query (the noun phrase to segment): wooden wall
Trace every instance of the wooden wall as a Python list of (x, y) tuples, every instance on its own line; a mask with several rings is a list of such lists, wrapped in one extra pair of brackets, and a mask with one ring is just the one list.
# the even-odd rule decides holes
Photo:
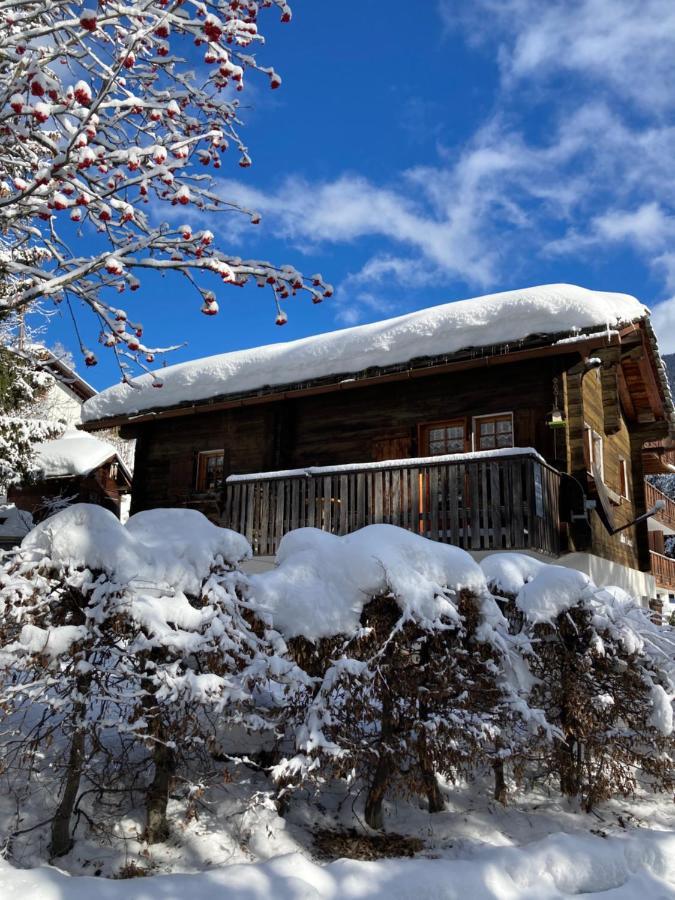
[[(593, 485), (587, 476), (584, 455), (584, 422), (604, 437), (605, 482), (612, 493), (619, 494), (619, 458), (629, 460), (630, 500), (621, 499), (613, 508), (615, 525), (626, 523), (645, 510), (640, 436), (634, 423), (629, 426), (619, 403), (616, 387), (617, 349), (598, 351), (603, 360), (602, 369), (587, 371), (576, 355), (551, 356), (524, 362), (397, 381), (226, 410), (158, 420), (125, 429), (125, 436), (138, 437), (131, 512), (162, 506), (194, 506), (217, 521), (223, 497), (196, 493), (197, 456), (201, 451), (225, 449), (225, 473), (248, 473), (319, 465), (352, 464), (386, 458), (415, 457), (424, 452), (417, 442), (420, 424), (466, 416), (470, 429), (473, 416), (513, 411), (516, 446), (534, 446), (555, 468), (571, 473), (592, 497)], [(597, 513), (590, 513), (590, 529), (577, 547), (633, 568), (649, 569), (647, 526), (627, 529), (622, 537), (609, 535)], [(551, 429), (547, 423), (553, 403), (553, 378), (560, 380), (560, 403), (568, 421), (567, 429)], [(578, 506), (580, 493), (568, 479), (569, 490)]]
[[(597, 354), (603, 359), (603, 366), (587, 371), (583, 364), (577, 364), (566, 373), (565, 384), (566, 415), (568, 422), (568, 451), (567, 470), (586, 486), (590, 499), (597, 499), (592, 478), (588, 477), (585, 451), (584, 424), (588, 425), (603, 438), (604, 481), (611, 499), (611, 511), (615, 527), (626, 524), (645, 511), (641, 442), (639, 438), (640, 428), (636, 423), (629, 424), (617, 399), (616, 378), (616, 366), (619, 361), (618, 350), (613, 348)], [(602, 557), (632, 568), (647, 570), (649, 565), (647, 525), (630, 527), (615, 535), (609, 533), (598, 512), (590, 512), (590, 547), (579, 547)], [(620, 459), (625, 459), (628, 465), (629, 499), (620, 497)]]
[(545, 422), (553, 404), (553, 379), (575, 360), (571, 357), (558, 356), (511, 364), (392, 382), (337, 392), (184, 417), (163, 419), (134, 427), (133, 436), (138, 436), (132, 511), (161, 506), (194, 505), (215, 516), (218, 498), (198, 496), (195, 491), (197, 454), (201, 451), (224, 448), (226, 473), (243, 473), (309, 466), (367, 462), (388, 456), (388, 451), (405, 456), (419, 456), (418, 426), (426, 422), (462, 417), (480, 415), (513, 411), (516, 446), (534, 446), (556, 467), (565, 467), (565, 433), (554, 434)]

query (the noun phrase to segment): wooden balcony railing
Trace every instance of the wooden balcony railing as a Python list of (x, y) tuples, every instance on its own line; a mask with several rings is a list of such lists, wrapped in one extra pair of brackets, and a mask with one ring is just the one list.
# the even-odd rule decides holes
[(650, 551), (651, 570), (656, 582), (657, 587), (669, 590), (675, 590), (675, 560), (654, 551)]
[(646, 480), (645, 485), (645, 497), (647, 509), (651, 509), (656, 505), (657, 501), (663, 501), (664, 507), (655, 514), (654, 518), (669, 528), (675, 530), (675, 502), (667, 495)]
[(561, 548), (559, 501), (561, 475), (533, 452), (516, 452), (506, 455), (478, 454), (464, 458), (460, 456), (393, 461), (373, 464), (343, 466), (229, 477), (226, 486), (222, 524), (246, 535), (257, 555), (274, 555), (285, 532), (308, 525), (341, 535), (372, 523), (390, 523), (433, 539), (473, 550), (529, 549), (556, 556)]

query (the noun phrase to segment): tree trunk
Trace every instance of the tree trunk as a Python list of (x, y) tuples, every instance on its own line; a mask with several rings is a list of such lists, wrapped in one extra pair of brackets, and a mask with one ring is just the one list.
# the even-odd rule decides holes
[(373, 830), (383, 830), (383, 812), (382, 807), (391, 776), (392, 764), (388, 752), (387, 745), (393, 733), (394, 728), (391, 699), (387, 691), (382, 698), (382, 714), (381, 725), (380, 754), (366, 800), (365, 809), (365, 816), (366, 822)]
[(495, 780), (494, 787), (494, 800), (505, 806), (507, 805), (508, 794), (506, 786), (504, 766), (503, 760), (499, 759), (494, 761), (493, 768)]
[(67, 854), (73, 845), (70, 829), (71, 818), (79, 790), (85, 750), (85, 731), (79, 727), (72, 736), (62, 796), (52, 819), (50, 853), (52, 857), (59, 857)]
[(388, 759), (381, 757), (377, 765), (368, 793), (365, 806), (365, 820), (369, 827), (375, 830), (383, 830), (383, 802), (389, 782), (390, 772), (390, 765)]
[(445, 807), (443, 796), (439, 786), (437, 778), (431, 762), (429, 756), (424, 728), (422, 729), (418, 741), (418, 757), (424, 788), (428, 801), (428, 809), (430, 813), (435, 813), (443, 811)]
[(561, 760), (560, 783), (561, 792), (564, 796), (573, 797), (577, 797), (580, 789), (580, 771), (578, 759), (579, 750), (580, 746), (573, 736), (568, 737), (563, 749), (559, 751)]
[(155, 770), (153, 780), (149, 786), (146, 795), (146, 820), (145, 839), (150, 844), (163, 842), (168, 838), (170, 829), (167, 817), (167, 807), (171, 780), (175, 772), (175, 754), (164, 742), (158, 741), (155, 745), (153, 760)]

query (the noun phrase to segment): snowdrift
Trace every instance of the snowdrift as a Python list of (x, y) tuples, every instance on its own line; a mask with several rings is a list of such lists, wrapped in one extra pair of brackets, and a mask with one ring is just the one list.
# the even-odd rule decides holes
[(195, 874), (178, 874), (124, 881), (87, 877), (70, 877), (53, 867), (19, 871), (0, 860), (0, 881), (4, 897), (26, 900), (87, 900), (182, 900), (190, 896), (205, 900), (325, 900), (361, 900), (365, 898), (457, 900), (556, 900), (595, 896), (616, 900), (664, 900), (675, 895), (675, 834), (651, 832), (627, 839), (557, 834), (521, 847), (495, 847), (482, 850), (469, 859), (423, 859), (365, 862), (343, 859), (322, 867), (298, 853), (277, 857), (267, 862), (222, 868)]

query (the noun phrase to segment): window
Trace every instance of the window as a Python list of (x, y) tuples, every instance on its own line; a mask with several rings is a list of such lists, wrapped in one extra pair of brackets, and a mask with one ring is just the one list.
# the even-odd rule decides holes
[(514, 447), (513, 413), (504, 413), (497, 415), (474, 417), (474, 445), (476, 450), (485, 450)]
[(424, 455), (432, 456), (459, 453), (465, 452), (467, 448), (465, 419), (458, 419), (421, 426), (421, 437), (420, 444)]
[(197, 491), (209, 492), (218, 490), (223, 486), (224, 476), (224, 450), (216, 450), (214, 451), (203, 452), (199, 453), (197, 480)]
[(629, 491), (628, 468), (627, 461), (623, 458), (619, 458), (619, 493), (622, 498), (629, 499)]
[(604, 481), (604, 459), (603, 440), (602, 436), (585, 423), (584, 428), (584, 453), (587, 471), (592, 474), (595, 467), (600, 478)]

